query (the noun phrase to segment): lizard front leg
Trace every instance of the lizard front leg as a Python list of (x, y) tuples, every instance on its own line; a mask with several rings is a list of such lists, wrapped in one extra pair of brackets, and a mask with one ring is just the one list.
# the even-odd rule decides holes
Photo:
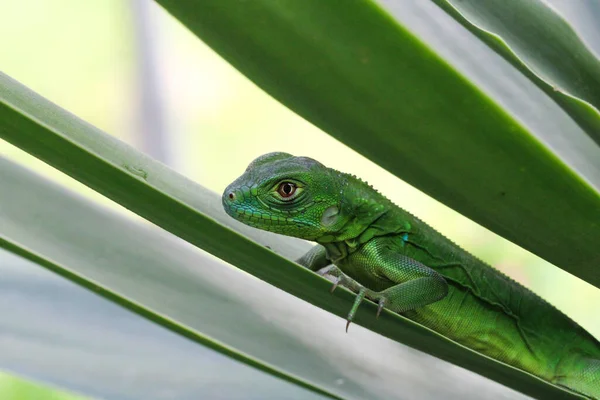
[(325, 248), (320, 245), (314, 245), (311, 249), (298, 259), (295, 262), (313, 271), (317, 271), (322, 269), (332, 264), (327, 258)]
[(353, 255), (351, 261), (354, 265), (354, 269), (359, 268), (363, 271), (369, 271), (370, 277), (381, 286), (388, 286), (385, 290), (375, 291), (365, 288), (360, 290), (348, 315), (347, 320), (346, 330), (353, 319), (362, 300), (366, 297), (378, 303), (377, 318), (384, 307), (399, 314), (440, 300), (448, 294), (448, 284), (441, 274), (419, 262), (396, 251), (396, 247), (389, 242), (394, 239), (387, 238), (385, 239), (374, 239), (364, 245), (362, 249)]
[(347, 288), (357, 294), (363, 286), (343, 273), (340, 269), (331, 263), (326, 256), (326, 251), (324, 247), (317, 244), (295, 262), (313, 271), (331, 281), (332, 281), (333, 285), (330, 291), (332, 294), (339, 284), (340, 285)]

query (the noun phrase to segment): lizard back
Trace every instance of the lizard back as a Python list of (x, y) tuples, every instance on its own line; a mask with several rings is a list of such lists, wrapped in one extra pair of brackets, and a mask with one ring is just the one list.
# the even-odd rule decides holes
[(464, 250), (430, 226), (399, 207), (395, 206), (386, 219), (398, 221), (394, 224), (399, 227), (392, 236), (399, 252), (415, 259), (443, 275), (449, 284), (450, 289), (447, 297), (435, 303), (403, 313), (407, 317), (420, 323), (468, 347), (505, 363), (516, 366), (552, 382), (583, 394), (600, 396), (600, 342), (567, 316), (530, 290)]

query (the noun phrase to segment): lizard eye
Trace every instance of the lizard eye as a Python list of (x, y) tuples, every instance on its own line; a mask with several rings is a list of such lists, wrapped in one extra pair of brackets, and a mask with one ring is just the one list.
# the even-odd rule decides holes
[(284, 198), (288, 198), (292, 196), (296, 191), (297, 187), (294, 183), (288, 182), (282, 182), (279, 186), (277, 190), (280, 196)]

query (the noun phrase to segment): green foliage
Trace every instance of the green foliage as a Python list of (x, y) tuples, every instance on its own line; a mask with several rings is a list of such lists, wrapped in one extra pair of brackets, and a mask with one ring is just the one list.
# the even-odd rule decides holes
[[(347, 291), (336, 291), (333, 297), (328, 293), (329, 282), (279, 256), (261, 245), (251, 241), (231, 229), (242, 231), (240, 225), (225, 215), (220, 204), (220, 198), (125, 144), (76, 118), (7, 77), (0, 74), (2, 101), (0, 112), (3, 120), (10, 121), (10, 129), (1, 129), (2, 137), (151, 221), (195, 245), (280, 288), (339, 316), (345, 317), (354, 297)], [(74, 252), (71, 246), (83, 229), (64, 224), (65, 232), (77, 237), (60, 238), (56, 223), (50, 211), (31, 216), (50, 230), (45, 236), (21, 228), (34, 222), (16, 211), (42, 208), (41, 203), (5, 213), (2, 246), (57, 272), (177, 332), (254, 366), (317, 391), (328, 393), (317, 384), (299, 379), (207, 339), (190, 328), (176, 313), (184, 308), (170, 308), (168, 314), (150, 306), (158, 297), (144, 285), (125, 286), (117, 291), (112, 285), (129, 283), (140, 273), (135, 264), (120, 259), (108, 264), (122, 273), (128, 272), (122, 265), (132, 265), (130, 272), (117, 278), (106, 265), (91, 264), (112, 279), (110, 283), (97, 281), (100, 277), (83, 270), (89, 264), (81, 261), (81, 252)], [(471, 351), (401, 316), (388, 312), (379, 321), (375, 320), (375, 304), (364, 304), (356, 319), (357, 323), (390, 338), (477, 372), (523, 392), (557, 396), (568, 396), (565, 392), (530, 375)], [(185, 294), (195, 290), (189, 277), (184, 276), (172, 285)], [(41, 199), (55, 210), (54, 204), (68, 204), (66, 197), (49, 203), (47, 194), (23, 194), (34, 199)], [(2, 168), (7, 182), (18, 173), (7, 166)], [(84, 212), (79, 216), (71, 216), (63, 220), (75, 223), (83, 219)], [(148, 244), (148, 240), (131, 244), (132, 250)], [(281, 238), (269, 246), (276, 250), (285, 249), (284, 245), (277, 245)], [(161, 273), (153, 277), (160, 283), (168, 278)], [(3, 203), (19, 205), (19, 201), (7, 198)], [(38, 182), (24, 187), (44, 189)], [(250, 236), (261, 237), (249, 228), (244, 228)], [(17, 194), (16, 190), (5, 190), (3, 196)], [(24, 178), (13, 180), (13, 186), (18, 187)], [(89, 250), (85, 254), (97, 260), (97, 255)], [(84, 247), (92, 249), (97, 243), (93, 241)], [(156, 264), (159, 271), (169, 262)], [(75, 205), (66, 205), (65, 210), (73, 210)], [(100, 218), (90, 225), (99, 226)], [(139, 299), (136, 293), (147, 293)], [(68, 249), (61, 249), (61, 244), (68, 245)], [(123, 231), (118, 228), (105, 231)]]
[[(340, 4), (315, 0), (292, 2), (264, 0), (233, 2), (218, 0), (158, 0), (160, 4), (253, 81), (294, 111), (403, 179), (497, 233), (599, 287), (597, 239), (600, 235), (600, 196), (589, 180), (571, 169), (572, 156), (543, 144), (544, 132), (531, 131), (473, 82), (443, 59), (398, 21), (367, 0)], [(290, 330), (276, 328), (248, 310), (239, 298), (194, 268), (198, 257), (181, 243), (94, 208), (83, 199), (55, 187), (10, 163), (2, 160), (0, 204), (25, 205), (0, 214), (0, 245), (36, 262), (192, 340), (308, 391), (315, 397), (386, 397), (380, 385), (353, 375), (368, 376), (374, 370), (392, 371), (398, 360), (383, 360), (394, 348), (389, 343), (378, 348), (382, 355), (375, 365), (361, 361), (360, 348), (383, 339), (372, 333), (343, 358), (338, 353), (325, 360), (319, 355), (338, 342), (314, 337), (314, 343), (300, 344)], [(239, 225), (222, 213), (220, 197), (70, 114), (0, 73), (0, 137), (51, 165), (161, 227), (249, 273), (335, 315), (344, 317), (354, 297), (342, 289), (329, 296), (329, 283), (289, 261), (307, 249), (306, 244), (258, 232)], [(360, 311), (355, 322), (377, 333), (473, 371), (528, 394), (543, 398), (578, 398), (565, 391), (460, 346), (398, 315), (386, 313), (375, 323), (375, 306), (368, 302)], [(578, 100), (561, 100), (561, 93), (547, 90), (593, 138), (598, 117)], [(497, 50), (540, 86), (555, 84), (538, 81), (509, 51)], [(349, 361), (357, 365), (345, 370), (344, 385), (337, 384), (332, 366)], [(573, 77), (559, 68), (553, 70), (555, 81), (566, 88)], [(275, 342), (288, 351), (276, 352), (269, 346)], [(581, 91), (581, 98), (595, 105), (594, 100)], [(437, 382), (422, 384), (433, 392)], [(568, 48), (576, 42), (570, 39), (561, 43)], [(587, 86), (595, 83), (591, 72)], [(518, 51), (531, 52), (531, 45)]]

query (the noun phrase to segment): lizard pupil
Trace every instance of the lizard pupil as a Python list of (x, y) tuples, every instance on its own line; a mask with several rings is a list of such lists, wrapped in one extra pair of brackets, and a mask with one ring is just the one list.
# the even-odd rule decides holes
[(281, 183), (278, 189), (279, 194), (284, 198), (289, 197), (293, 195), (296, 189), (295, 185), (289, 182), (285, 182)]

